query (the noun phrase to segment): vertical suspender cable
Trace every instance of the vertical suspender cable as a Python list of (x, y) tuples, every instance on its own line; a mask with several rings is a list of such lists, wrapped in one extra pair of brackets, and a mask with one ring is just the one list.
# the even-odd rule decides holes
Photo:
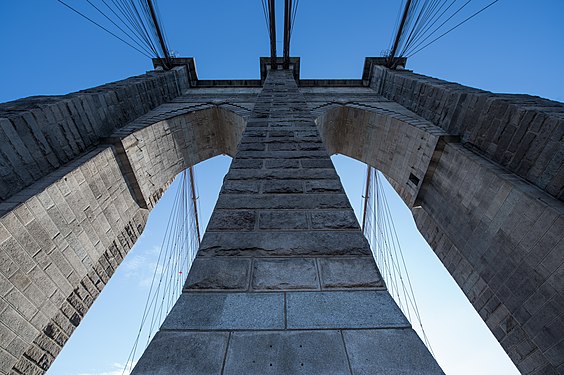
[(201, 242), (201, 236), (200, 231), (198, 214), (197, 205), (197, 199), (195, 186), (194, 175), (194, 168), (190, 166), (189, 170), (191, 189), (191, 195), (193, 203), (195, 220), (196, 230), (198, 239), (198, 243)]
[(290, 50), (291, 20), (292, 0), (285, 0), (284, 26), (284, 36), (283, 59), (283, 69), (289, 69), (290, 57)]
[(276, 34), (275, 11), (275, 0), (268, 0), (269, 15), (270, 37), (271, 64), (271, 69), (275, 70), (277, 69), (276, 52)]
[(369, 197), (370, 182), (371, 172), (372, 167), (369, 165), (367, 165), (367, 175), (365, 192), (364, 201), (363, 215), (362, 228), (362, 232), (365, 233), (366, 219), (367, 213), (367, 209)]

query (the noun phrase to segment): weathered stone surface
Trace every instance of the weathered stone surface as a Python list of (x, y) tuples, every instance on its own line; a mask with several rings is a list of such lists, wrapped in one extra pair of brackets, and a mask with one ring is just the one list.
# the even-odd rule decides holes
[(287, 325), (289, 329), (341, 329), (410, 327), (409, 323), (397, 306), (387, 291), (351, 291), (317, 292), (290, 292), (286, 293)]
[(255, 290), (281, 290), (304, 289), (319, 289), (319, 285), (316, 265), (314, 259), (302, 259), (298, 258), (284, 259), (259, 259), (254, 260), (252, 282), (252, 288)]
[(384, 282), (380, 274), (372, 257), (358, 257), (354, 258), (319, 258), (318, 261), (322, 288), (326, 289), (337, 288), (385, 288)]
[(207, 230), (211, 231), (224, 230), (237, 230), (250, 231), (254, 229), (256, 220), (256, 214), (251, 211), (236, 211), (216, 210), (210, 220)]
[(351, 210), (341, 211), (332, 210), (330, 211), (321, 211), (312, 213), (311, 216), (312, 229), (360, 229), (355, 215)]
[(216, 207), (219, 209), (304, 209), (304, 210), (317, 208), (318, 209), (336, 209), (351, 208), (344, 191), (339, 194), (287, 194), (283, 195), (275, 194), (247, 195), (234, 197), (227, 195), (220, 195)]
[(265, 168), (270, 169), (295, 169), (300, 167), (300, 161), (298, 160), (287, 160), (283, 159), (281, 160), (274, 159), (270, 160), (266, 160), (265, 163)]
[(171, 311), (161, 326), (161, 330), (197, 330), (201, 331), (230, 330), (284, 329), (284, 293), (225, 293), (213, 292), (207, 293), (203, 292), (191, 293), (185, 292), (180, 297)]
[[(231, 331), (223, 372), (236, 374), (271, 373), (352, 374), (341, 333), (330, 329), (357, 328), (406, 328), (409, 324), (387, 292), (375, 268), (367, 242), (360, 230), (329, 158), (323, 149), (315, 125), (289, 71), (271, 72), (257, 101), (233, 163), (237, 168), (230, 168), (207, 232), (201, 244), (197, 260), (187, 282), (223, 287), (223, 292), (213, 288), (213, 293), (186, 289), (161, 328), (165, 330), (194, 331)], [(247, 264), (252, 261), (249, 289), (244, 294), (227, 288), (245, 285)], [(325, 289), (333, 291), (321, 293), (320, 274), (324, 277)], [(239, 163), (240, 159), (261, 163)], [(266, 135), (256, 133), (268, 129)], [(222, 262), (214, 267), (215, 260)]]
[[(300, 182), (307, 179), (316, 180), (338, 179), (336, 172), (333, 168), (328, 168), (324, 169), (318, 168), (306, 169), (308, 168), (302, 168), (295, 170), (283, 168), (279, 168), (275, 169), (238, 169), (230, 171), (227, 175), (226, 178), (234, 180), (250, 180), (255, 179), (266, 180), (300, 180)], [(278, 159), (274, 159), (270, 160), (266, 160), (265, 163), (268, 167), (268, 163)], [(270, 186), (271, 184), (268, 183), (264, 185)]]
[(224, 374), (234, 375), (245, 374), (251, 375), (276, 374), (286, 375), (303, 374), (346, 375), (350, 374), (347, 358), (339, 331), (287, 331), (285, 332), (236, 332), (232, 334), (225, 365)]
[(303, 168), (334, 168), (333, 163), (329, 160), (324, 159), (316, 160), (310, 160), (304, 159), (306, 160), (301, 160), (301, 164)]
[(249, 283), (251, 261), (248, 259), (236, 259), (215, 257), (210, 259), (198, 257), (194, 260), (189, 273), (184, 288), (191, 291), (198, 290), (247, 290)]
[(263, 160), (240, 159), (239, 159), (235, 160), (233, 160), (230, 167), (233, 169), (253, 169), (262, 168), (263, 162)]
[(303, 193), (303, 181), (298, 181), (289, 180), (285, 181), (268, 181), (264, 182), (263, 187), (263, 193), (280, 194)]
[(157, 333), (146, 350), (147, 354), (140, 359), (132, 373), (134, 375), (206, 375), (221, 375), (229, 334), (220, 332), (172, 332), (162, 331)]
[[(344, 260), (369, 256), (367, 244), (350, 217), (330, 214), (351, 210), (328, 156), (338, 151), (381, 169), (409, 207), (413, 207), (418, 227), (523, 374), (555, 373), (564, 366), (562, 351), (564, 252), (564, 183), (562, 129), (562, 104), (524, 95), (496, 95), (404, 71), (392, 71), (370, 63), (363, 80), (331, 82), (301, 80), (299, 89), (289, 72), (278, 71), (260, 88), (258, 80), (247, 87), (227, 87), (228, 83), (197, 81), (193, 67), (188, 75), (184, 67), (167, 72), (153, 73), (68, 96), (32, 98), (0, 105), (0, 200), (0, 287), (7, 304), (0, 306), (0, 373), (43, 373), (142, 231), (148, 213), (177, 174), (188, 167), (219, 154), (236, 155), (199, 256), (208, 260), (218, 255), (228, 255), (215, 274), (194, 266), (195, 286), (239, 291), (251, 287), (249, 256), (258, 258), (279, 256), (317, 262), (318, 281), (325, 290), (371, 288), (379, 284), (371, 269), (360, 272), (367, 263)], [(283, 210), (297, 210), (289, 217)]]
[(260, 183), (252, 181), (230, 181), (225, 182), (222, 188), (222, 192), (225, 194), (250, 194), (259, 193), (260, 189)]
[(343, 191), (341, 184), (337, 181), (324, 181), (320, 180), (316, 181), (306, 181), (305, 185), (305, 189), (306, 193), (331, 193), (335, 192), (338, 193), (342, 193)]
[(417, 335), (411, 328), (400, 330), (396, 329), (360, 330), (343, 330), (343, 335), (353, 375), (384, 374), (429, 375), (439, 375), (444, 373)]
[(366, 241), (359, 231), (321, 232), (259, 232), (255, 233), (233, 232), (209, 232), (202, 241), (199, 252), (200, 256), (232, 256), (241, 255), (250, 256), (254, 255), (279, 256), (306, 255), (316, 256), (321, 255), (370, 255), (371, 252)]
[(264, 212), (261, 212), (259, 216), (259, 229), (307, 229), (308, 227), (307, 217), (305, 212), (287, 211), (268, 211)]

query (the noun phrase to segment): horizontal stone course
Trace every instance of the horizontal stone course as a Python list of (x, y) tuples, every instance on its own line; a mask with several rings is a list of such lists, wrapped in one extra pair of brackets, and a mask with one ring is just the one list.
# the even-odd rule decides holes
[[(201, 244), (199, 252), (200, 256), (249, 256), (253, 255), (270, 256), (285, 256), (306, 255), (310, 256), (333, 255), (370, 255), (371, 252), (365, 239), (356, 231), (323, 232), (319, 231), (311, 232), (302, 231), (288, 232), (270, 232), (264, 231), (252, 233), (246, 232), (227, 232), (211, 232), (206, 235)], [(339, 244), (338, 248), (334, 244)]]
[[(230, 180), (244, 180), (259, 179), (264, 181), (275, 180), (304, 180), (308, 179), (313, 180), (338, 179), (338, 176), (333, 168), (327, 169), (316, 168), (310, 169), (301, 168), (303, 169), (291, 170), (282, 168), (282, 169), (262, 169), (258, 170), (242, 169), (231, 170), (227, 175), (226, 178)], [(267, 168), (268, 167), (273, 160), (267, 160), (265, 161)], [(285, 162), (295, 161), (297, 166), (298, 160), (285, 160)]]

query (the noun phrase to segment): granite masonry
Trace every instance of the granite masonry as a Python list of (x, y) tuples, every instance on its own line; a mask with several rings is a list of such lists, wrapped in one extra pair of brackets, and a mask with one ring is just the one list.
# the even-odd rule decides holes
[(527, 374), (564, 374), (564, 108), (562, 104), (531, 96), (493, 94), (405, 71), (385, 69), (378, 58), (367, 58), (362, 80), (302, 80), (299, 76), (299, 59), (293, 59), (293, 70), (269, 72), (267, 59), (261, 59), (261, 80), (214, 81), (198, 80), (193, 59), (177, 59), (173, 71), (158, 71), (62, 97), (32, 97), (0, 105), (0, 374), (41, 374), (45, 372), (144, 228), (149, 212), (178, 172), (208, 158), (225, 153), (234, 158), (183, 293), (134, 371), (138, 373), (250, 374), (257, 373), (353, 374), (378, 373), (433, 374), (442, 372), (388, 294), (328, 156), (339, 152), (381, 169), (413, 213), (417, 226), (522, 373)]
[[(372, 374), (378, 373), (437, 374), (443, 373), (388, 293), (317, 129), (312, 115), (290, 71), (275, 70), (270, 72), (248, 121), (196, 259), (189, 274), (184, 291), (134, 370), (134, 374)], [(374, 345), (386, 346), (385, 350), (373, 355), (370, 349)]]

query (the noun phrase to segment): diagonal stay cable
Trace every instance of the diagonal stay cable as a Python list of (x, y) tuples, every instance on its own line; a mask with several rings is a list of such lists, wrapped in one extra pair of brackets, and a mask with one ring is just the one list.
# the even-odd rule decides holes
[(111, 23), (116, 27), (134, 43), (140, 48), (144, 50), (146, 51), (144, 52), (150, 53), (150, 51), (146, 50), (146, 47), (142, 45), (136, 40), (119, 25), (112, 19), (99, 8), (89, 0), (84, 0), (89, 4), (95, 9)]
[(149, 58), (151, 58), (151, 56), (150, 56), (130, 43), (125, 40), (106, 28), (90, 18), (74, 8), (66, 3), (62, 0), (56, 0), (60, 3), (87, 20), (97, 26), (103, 30), (116, 38), (129, 46), (145, 56)]
[(476, 16), (495, 4), (496, 3), (500, 1), (501, 0), (494, 0), (489, 4), (476, 12), (448, 30), (420, 48), (415, 51), (408, 56), (411, 57), (436, 41), (440, 39), (449, 33), (465, 23)]

